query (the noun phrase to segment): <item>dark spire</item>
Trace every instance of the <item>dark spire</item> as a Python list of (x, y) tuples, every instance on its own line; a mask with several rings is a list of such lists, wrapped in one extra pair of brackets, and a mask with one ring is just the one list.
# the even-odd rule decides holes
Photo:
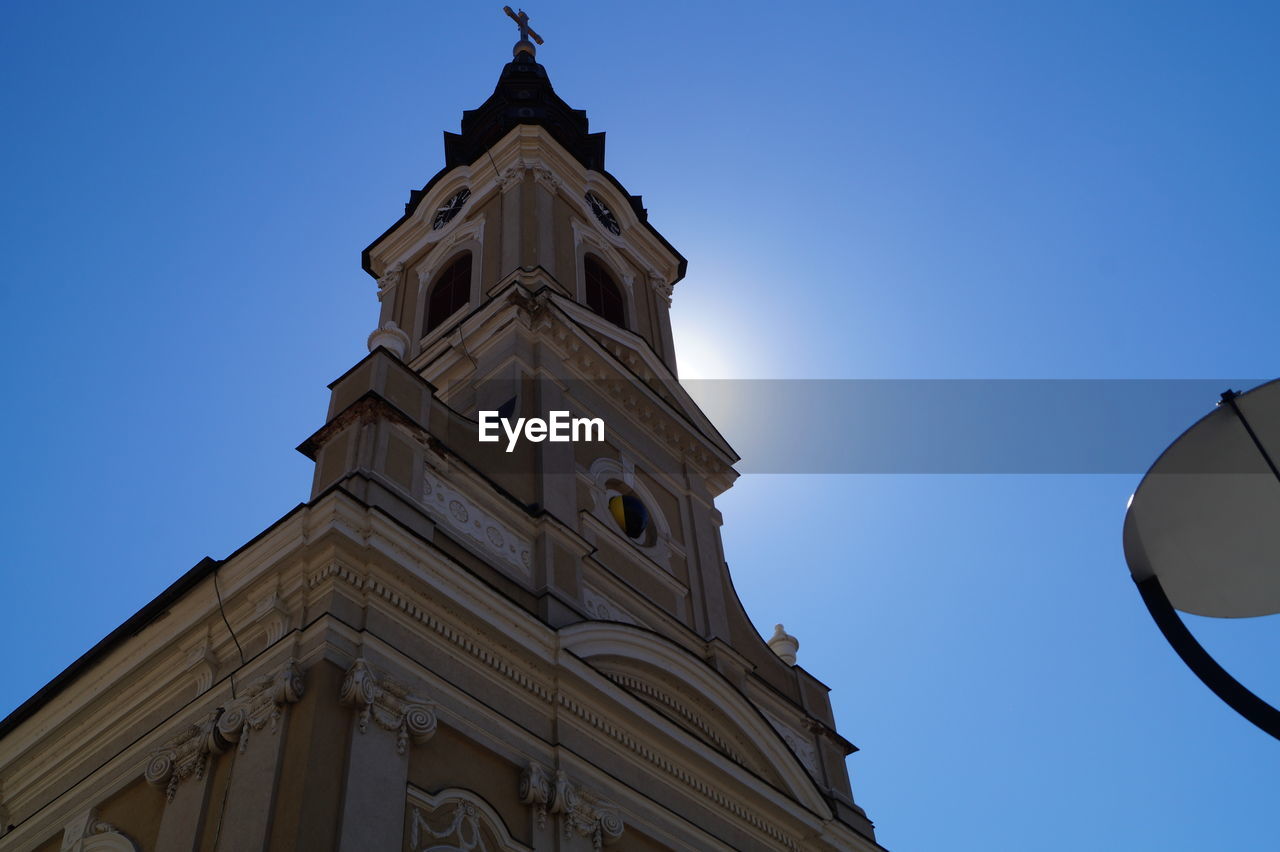
[(477, 109), (464, 111), (459, 134), (444, 132), (445, 166), (420, 190), (412, 190), (403, 216), (362, 253), (362, 266), (371, 275), (378, 277), (370, 264), (370, 252), (383, 239), (411, 216), (434, 184), (455, 167), (474, 164), (513, 128), (522, 124), (541, 126), (585, 168), (601, 173), (626, 197), (640, 222), (680, 260), (676, 282), (685, 276), (687, 262), (649, 222), (641, 196), (630, 194), (614, 176), (605, 171), (605, 132), (590, 133), (585, 111), (572, 108), (554, 92), (544, 67), (535, 60), (532, 39), (541, 44), (542, 38), (527, 28), (527, 15), (513, 13), (505, 6), (505, 11), (522, 27), (521, 40), (515, 44), (513, 60), (505, 65), (493, 94)]
[(477, 109), (464, 111), (460, 134), (444, 133), (446, 168), (472, 163), (517, 125), (530, 124), (543, 127), (586, 168), (604, 172), (605, 133), (589, 133), (586, 112), (572, 108), (555, 94), (544, 67), (535, 61), (530, 42), (522, 41), (516, 45), (515, 58), (505, 66), (493, 94)]

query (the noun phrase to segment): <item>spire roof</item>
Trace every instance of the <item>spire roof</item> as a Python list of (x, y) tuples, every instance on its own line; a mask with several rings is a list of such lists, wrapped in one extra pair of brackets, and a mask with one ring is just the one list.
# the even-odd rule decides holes
[(517, 44), (514, 59), (505, 65), (493, 94), (477, 109), (464, 111), (460, 134), (445, 133), (446, 168), (472, 163), (517, 125), (530, 124), (543, 127), (586, 168), (604, 172), (605, 133), (589, 133), (586, 111), (572, 108), (554, 92), (545, 68), (535, 60), (530, 43), (522, 41)]
[(533, 44), (523, 36), (513, 49), (514, 58), (504, 66), (495, 90), (480, 107), (462, 112), (461, 133), (444, 132), (445, 166), (420, 190), (412, 190), (403, 216), (362, 252), (362, 266), (370, 275), (377, 277), (370, 263), (370, 251), (413, 214), (433, 185), (452, 169), (474, 163), (516, 126), (523, 124), (541, 126), (585, 168), (598, 172), (610, 181), (626, 199), (642, 225), (680, 260), (675, 283), (685, 276), (688, 261), (650, 224), (641, 196), (630, 194), (615, 177), (605, 170), (605, 132), (590, 133), (586, 111), (572, 108), (554, 92), (545, 68), (535, 60)]

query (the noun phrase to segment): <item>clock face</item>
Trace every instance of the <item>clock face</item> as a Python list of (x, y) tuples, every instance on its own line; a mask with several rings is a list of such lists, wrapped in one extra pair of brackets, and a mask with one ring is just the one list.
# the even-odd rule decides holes
[(451, 221), (460, 211), (471, 194), (469, 188), (463, 188), (447, 200), (437, 209), (432, 221), (432, 230), (438, 230)]
[(616, 219), (605, 203), (594, 192), (588, 192), (585, 197), (591, 207), (592, 211), (603, 226), (614, 235), (620, 234), (620, 227)]

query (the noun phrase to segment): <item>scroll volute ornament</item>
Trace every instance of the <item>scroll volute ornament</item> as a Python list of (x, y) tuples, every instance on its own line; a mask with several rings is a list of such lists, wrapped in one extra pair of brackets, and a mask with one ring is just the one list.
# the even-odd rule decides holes
[(521, 802), (534, 808), (539, 829), (545, 827), (546, 817), (552, 794), (552, 781), (546, 772), (539, 764), (531, 762), (522, 773), (520, 779), (518, 793)]
[(216, 723), (222, 712), (220, 708), (207, 714), (166, 742), (150, 756), (144, 772), (145, 779), (154, 785), (164, 787), (166, 792), (166, 801), (171, 802), (181, 781), (189, 777), (203, 778), (209, 755), (222, 753), (231, 745), (219, 732)]
[(436, 730), (437, 718), (425, 700), (411, 695), (406, 687), (389, 677), (379, 677), (364, 659), (360, 657), (348, 671), (341, 686), (339, 696), (341, 704), (358, 708), (359, 730), (366, 734), (371, 720), (379, 727), (397, 733), (397, 753), (404, 754), (409, 741), (420, 744), (429, 740)]
[(240, 697), (226, 706), (217, 721), (217, 728), (221, 738), (227, 742), (239, 742), (239, 752), (245, 752), (251, 730), (260, 730), (269, 724), (271, 732), (276, 732), (284, 704), (295, 703), (301, 699), (304, 689), (303, 676), (291, 659), (276, 675), (268, 675), (251, 682)]
[(60, 852), (139, 852), (139, 846), (131, 839), (111, 824), (99, 819), (96, 808), (91, 808), (76, 815), (64, 828)]
[(269, 725), (273, 733), (277, 728), (283, 705), (300, 701), (304, 688), (303, 676), (291, 658), (276, 674), (266, 675), (249, 682), (231, 702), (204, 715), (152, 753), (144, 770), (144, 776), (148, 782), (165, 788), (167, 801), (172, 801), (180, 782), (189, 777), (203, 778), (210, 755), (222, 754), (237, 742), (242, 753), (247, 746), (250, 732), (260, 730)]
[(547, 813), (559, 815), (565, 836), (575, 833), (591, 839), (594, 849), (598, 850), (617, 841), (625, 830), (624, 821), (614, 806), (596, 795), (572, 783), (564, 771), (557, 770), (553, 778), (539, 764), (531, 762), (521, 775), (518, 793), (522, 802), (535, 808), (539, 828), (545, 827)]

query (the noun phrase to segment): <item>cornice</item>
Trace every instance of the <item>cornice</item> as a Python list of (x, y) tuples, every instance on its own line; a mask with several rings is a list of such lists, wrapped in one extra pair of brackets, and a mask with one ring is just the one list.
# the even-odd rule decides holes
[[(714, 480), (729, 477), (720, 490), (724, 490), (737, 475), (731, 466), (739, 459), (693, 400), (650, 351), (617, 339), (617, 332), (610, 329), (608, 342), (595, 336), (605, 334), (594, 314), (577, 304), (553, 294), (546, 296), (555, 309), (542, 322), (547, 340), (555, 346), (566, 365), (581, 379), (604, 387), (626, 412), (659, 443), (675, 450), (678, 457), (686, 457)], [(577, 333), (576, 329), (583, 329), (587, 334)]]
[[(581, 661), (584, 670), (580, 676), (596, 689), (583, 691), (580, 701), (588, 708), (582, 712), (601, 714), (599, 703), (606, 698), (616, 701), (619, 693), (645, 710), (649, 717), (669, 726), (676, 724), (641, 701), (609, 677), (609, 672), (621, 672), (643, 680), (648, 670), (666, 673), (663, 680), (675, 683), (717, 709), (760, 752), (780, 777), (795, 809), (793, 815), (803, 818), (803, 813), (829, 818), (830, 812), (814, 779), (808, 774), (753, 703), (698, 654), (646, 629), (598, 622), (583, 622), (560, 629), (563, 667), (570, 668), (569, 659)], [(674, 729), (708, 749), (696, 736), (675, 725)], [(752, 771), (753, 784), (774, 786)], [(729, 757), (713, 749), (715, 760), (729, 763)], [(661, 690), (664, 686), (657, 680), (650, 680), (651, 688)], [(751, 771), (749, 764), (735, 761), (731, 764)], [(601, 668), (592, 661), (597, 658), (604, 662)], [(629, 737), (635, 732), (621, 731)]]
[[(472, 661), (515, 686), (549, 710), (554, 707), (567, 711), (615, 744), (623, 746), (634, 756), (693, 790), (790, 849), (800, 848), (792, 836), (762, 818), (758, 807), (749, 807), (725, 793), (694, 770), (672, 760), (643, 742), (627, 730), (611, 722), (604, 713), (591, 709), (588, 699), (577, 695), (572, 685), (584, 671), (560, 656), (561, 675), (554, 681), (530, 674), (553, 664), (549, 661), (533, 666), (526, 656), (528, 649), (521, 651), (501, 641), (496, 627), (485, 633), (460, 628), (463, 618), (459, 612), (447, 619), (414, 601), (412, 595), (387, 579), (380, 579), (376, 568), (361, 572), (333, 565), (324, 567), (307, 581), (313, 586), (329, 579), (345, 583), (373, 598), (379, 598), (453, 645)], [(531, 617), (504, 601), (491, 600), (495, 615), (520, 621)], [(539, 621), (528, 625), (544, 635), (543, 643), (555, 641), (555, 634)], [(636, 704), (662, 724), (670, 725), (655, 711)], [(710, 749), (705, 756), (715, 762), (726, 759)], [(704, 749), (711, 748), (690, 737), (688, 743)], [(802, 818), (800, 811), (790, 811), (793, 818)], [(441, 607), (434, 596), (431, 605)], [(592, 675), (608, 683), (599, 673)]]
[[(361, 572), (330, 562), (309, 575), (307, 582), (313, 588), (330, 579), (345, 583), (373, 598), (379, 599), (463, 652), (473, 661), (514, 683), (544, 703), (551, 703), (554, 689), (549, 680), (530, 674), (546, 666), (530, 665), (526, 655), (490, 636), (487, 641), (480, 641), (476, 630), (461, 627), (461, 619), (448, 619), (413, 600), (421, 597), (401, 588), (401, 583), (392, 583), (378, 577), (376, 571)], [(520, 613), (525, 619), (530, 617), (503, 600), (499, 605), (513, 619)], [(442, 602), (433, 600), (434, 609), (446, 609)], [(495, 647), (505, 652), (497, 654)]]
[[(411, 203), (412, 209), (365, 250), (365, 269), (381, 281), (398, 264), (404, 265), (466, 221), (471, 213), (484, 207), (493, 193), (508, 191), (532, 172), (539, 185), (567, 200), (585, 223), (595, 222), (584, 199), (588, 191), (596, 192), (610, 207), (622, 228), (620, 237), (599, 231), (612, 245), (629, 250), (647, 275), (661, 279), (660, 290), (669, 290), (683, 275), (686, 262), (633, 207), (631, 198), (611, 174), (586, 169), (543, 128), (531, 125), (518, 125), (476, 162), (440, 172)], [(436, 207), (464, 185), (473, 192), (464, 211), (453, 224), (432, 232), (430, 218)]]
[[(265, 648), (285, 635), (291, 615), (290, 603), (302, 579), (270, 570), (305, 544), (308, 509), (299, 507), (273, 524), (222, 562), (203, 561), (113, 633), (51, 685), (58, 689), (0, 740), (0, 778), (9, 779), (8, 801), (26, 815), (34, 803), (45, 802), (67, 788), (66, 773), (85, 769), (67, 758), (66, 750), (42, 748), (52, 737), (62, 742), (102, 742), (112, 740), (112, 732), (160, 724), (170, 711), (193, 702), (214, 701), (228, 674), (241, 669), (235, 642), (222, 619), (224, 613), (242, 643), (260, 641)], [(221, 610), (211, 575), (216, 569), (225, 606)], [(264, 575), (271, 575), (266, 585), (260, 583)]]
[(799, 842), (789, 833), (782, 830), (761, 816), (759, 811), (744, 804), (739, 797), (726, 794), (719, 785), (710, 783), (669, 758), (640, 739), (628, 730), (614, 724), (606, 716), (594, 711), (575, 697), (561, 691), (555, 696), (558, 705), (595, 730), (606, 735), (615, 743), (700, 795), (719, 808), (728, 812), (789, 850), (800, 850)]
[[(545, 285), (534, 290), (512, 279), (501, 290), (491, 291), (492, 299), (462, 322), (459, 332), (472, 343), (471, 357), (481, 356), (486, 347), (499, 346), (499, 330), (521, 321), (530, 340), (540, 340), (556, 351), (556, 361), (568, 367), (570, 375), (560, 376), (541, 370), (557, 380), (573, 379), (593, 383), (614, 400), (651, 438), (699, 467), (707, 475), (714, 495), (726, 490), (738, 474), (731, 467), (739, 458), (653, 351), (628, 332), (612, 327), (585, 308)], [(450, 365), (471, 366), (472, 360), (461, 355), (450, 341), (442, 338), (419, 354), (408, 366), (439, 386), (464, 377), (451, 372)]]
[[(240, 636), (259, 629), (264, 640), (281, 637), (304, 589), (314, 594), (335, 583), (355, 590), (362, 603), (421, 626), (459, 652), (458, 657), (526, 698), (529, 705), (553, 716), (563, 711), (635, 762), (691, 790), (787, 848), (796, 848), (795, 831), (786, 827), (797, 819), (820, 831), (820, 825), (764, 791), (742, 797), (756, 786), (742, 775), (745, 787), (726, 793), (709, 778), (735, 772), (723, 756), (681, 732), (694, 764), (670, 757), (615, 722), (616, 712), (596, 709), (596, 701), (620, 691), (586, 666), (556, 652), (560, 639), (554, 631), (465, 571), (453, 569), (446, 557), (392, 519), (340, 492), (331, 492), (286, 524), (297, 544), (269, 537), (258, 547), (243, 549), (221, 573), (228, 620)], [(143, 771), (142, 748), (152, 747), (148, 778), (166, 789), (203, 770), (210, 756), (233, 747), (251, 747), (252, 740), (270, 731), (285, 706), (303, 696), (299, 666), (287, 659), (271, 671), (267, 657), (251, 660), (252, 680), (237, 671), (238, 698), (228, 697), (226, 677), (171, 718), (188, 720), (177, 733), (122, 748), (115, 759), (67, 782), (65, 763), (57, 779), (45, 772), (42, 783), (10, 762), (4, 771), (6, 807), (16, 801), (21, 817), (28, 817), (34, 804), (48, 808), (38, 820), (20, 828), (23, 838), (60, 815), (55, 803), (82, 799), (90, 787), (106, 792), (112, 780)], [(367, 665), (363, 673), (353, 664), (347, 688), (335, 697), (365, 716), (369, 736), (375, 727), (395, 733), (403, 746), (430, 735), (435, 709)], [(110, 683), (98, 683), (91, 693), (78, 688), (66, 698), (78, 713), (91, 706), (87, 726), (63, 740), (69, 750), (123, 721), (111, 713), (122, 702)], [(163, 641), (175, 656), (183, 652), (166, 637), (194, 635), (217, 610), (211, 593), (176, 603), (162, 633), (147, 633), (144, 646)], [(298, 659), (312, 660), (322, 647), (346, 655), (349, 645), (331, 646), (329, 619), (318, 620), (288, 648), (308, 643), (312, 650)], [(156, 672), (168, 664), (148, 646), (135, 664)], [(190, 675), (179, 673), (168, 679), (168, 694), (191, 686)], [(285, 566), (280, 554), (298, 554), (305, 543), (320, 548)], [(653, 710), (631, 699), (638, 711), (678, 732)], [(709, 774), (696, 768), (700, 760), (716, 768)], [(342, 553), (355, 560), (348, 564), (333, 556)], [(15, 778), (23, 781), (23, 790), (12, 789)]]

